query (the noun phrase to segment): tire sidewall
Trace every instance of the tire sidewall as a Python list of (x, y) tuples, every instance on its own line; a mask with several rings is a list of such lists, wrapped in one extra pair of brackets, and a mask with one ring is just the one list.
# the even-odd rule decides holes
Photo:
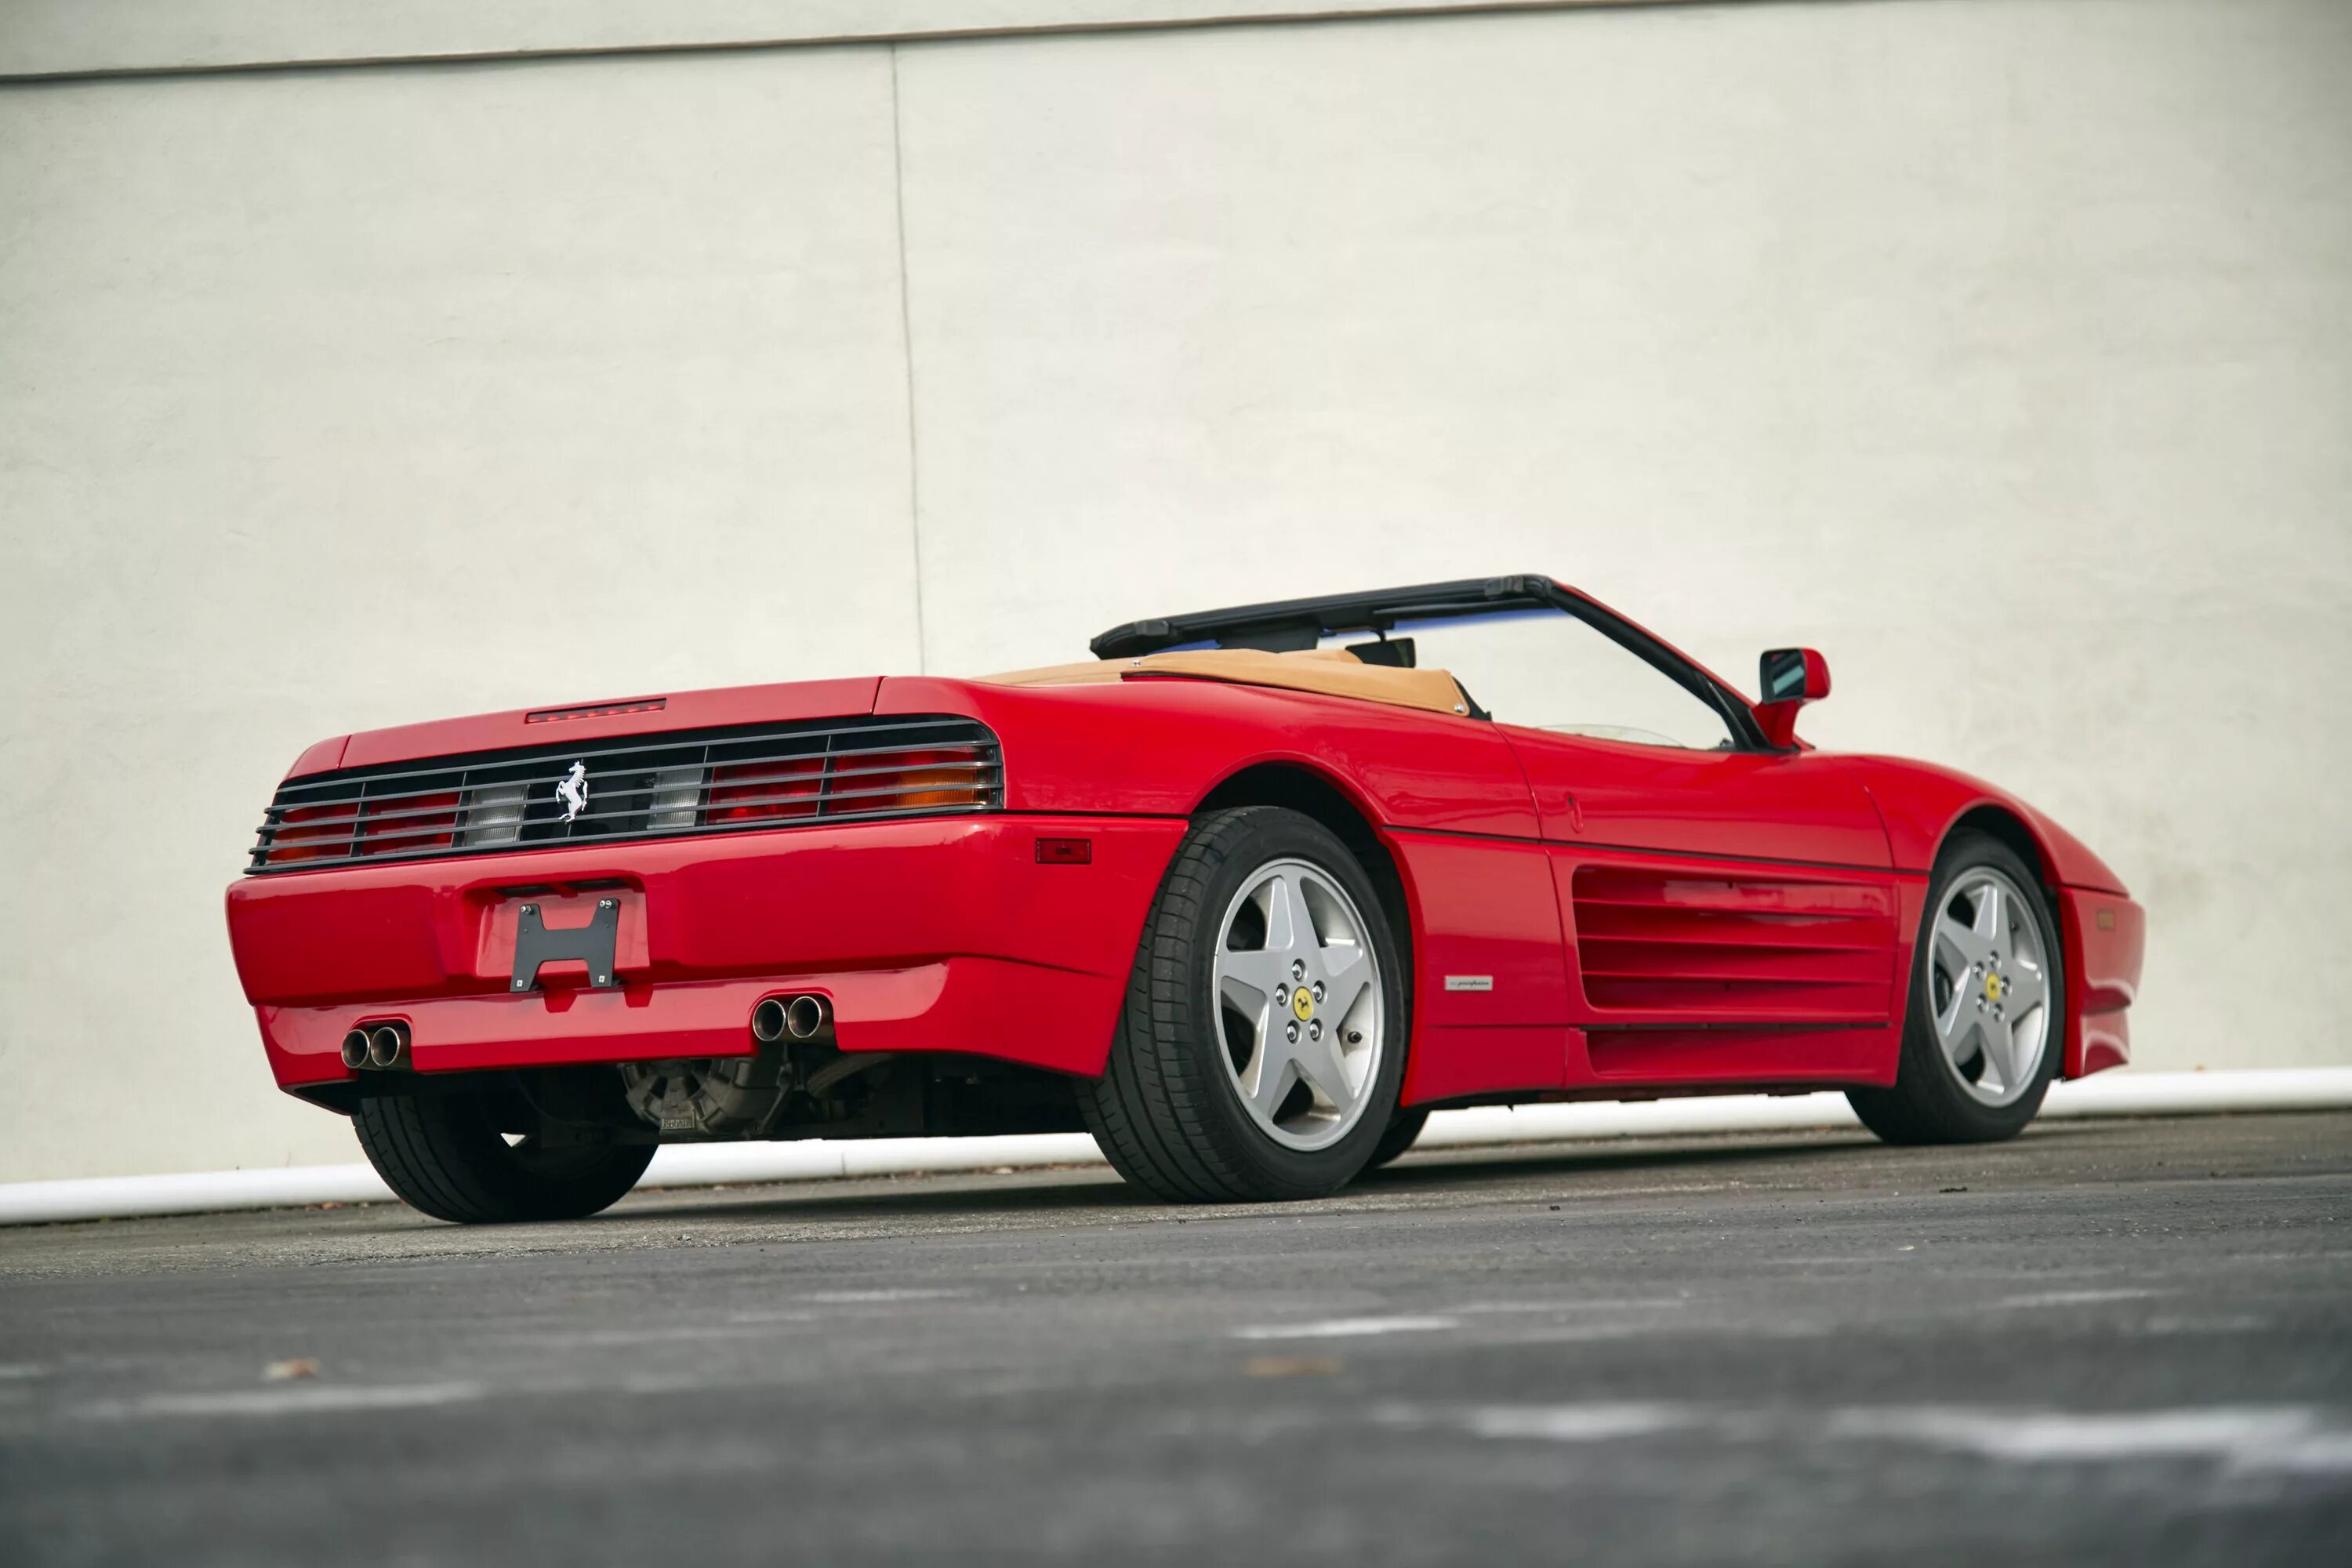
[[(1993, 1141), (2013, 1135), (2036, 1116), (2063, 1057), (2066, 1039), (2066, 981), (2062, 928), (2040, 876), (2010, 847), (1994, 838), (1974, 833), (1957, 836), (1937, 857), (1916, 941), (1909, 980), (1901, 1072), (1932, 1115), (1961, 1141)], [(2005, 1106), (1989, 1106), (1968, 1093), (1945, 1055), (1934, 1027), (1931, 970), (1934, 924), (1958, 878), (1979, 867), (2001, 871), (2033, 905), (2045, 961), (2049, 1017), (2044, 1046), (2034, 1080), (2017, 1100)]]
[(586, 1146), (535, 1158), (508, 1145), (479, 1094), (436, 1087), (435, 1092), (364, 1098), (354, 1110), (354, 1131), (372, 1164), (404, 1202), (434, 1217), (459, 1223), (488, 1224), (578, 1218), (601, 1211), (626, 1194), (643, 1173), (655, 1152), (652, 1143)]
[[(1406, 1054), (1407, 1016), (1402, 960), (1385, 908), (1369, 875), (1344, 844), (1319, 822), (1281, 807), (1250, 812), (1241, 835), (1205, 880), (1199, 898), (1194, 933), (1181, 963), (1186, 1037), (1180, 1043), (1208, 1091), (1202, 1095), (1204, 1130), (1224, 1158), (1243, 1169), (1253, 1185), (1305, 1196), (1335, 1191), (1367, 1167), (1395, 1115)], [(1323, 1149), (1294, 1150), (1267, 1137), (1244, 1106), (1234, 1081), (1218, 1024), (1214, 964), (1224, 915), (1237, 893), (1266, 863), (1284, 859), (1302, 860), (1344, 889), (1354, 904), (1379, 965), (1384, 1026), (1381, 1058), (1362, 1112), (1345, 1136)]]

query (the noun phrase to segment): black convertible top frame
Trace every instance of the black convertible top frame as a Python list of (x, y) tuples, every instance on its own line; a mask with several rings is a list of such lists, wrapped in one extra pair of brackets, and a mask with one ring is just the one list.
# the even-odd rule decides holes
[(1746, 700), (1657, 638), (1591, 598), (1542, 575), (1524, 574), (1399, 587), (1208, 610), (1128, 623), (1094, 637), (1088, 647), (1097, 658), (1129, 658), (1201, 643), (1276, 651), (1313, 648), (1323, 637), (1358, 631), (1383, 634), (1402, 622), (1556, 610), (1585, 623), (1648, 663), (1720, 714), (1743, 750), (1771, 751)]

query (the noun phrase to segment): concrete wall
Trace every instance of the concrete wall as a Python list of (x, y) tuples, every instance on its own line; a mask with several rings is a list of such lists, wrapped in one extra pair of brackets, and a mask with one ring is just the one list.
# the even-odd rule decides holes
[(352, 1158), (344, 1125), (275, 1096), (230, 972), (217, 905), (278, 772), (320, 733), (500, 705), (873, 668), (974, 670), (1071, 657), (1109, 622), (1220, 601), (1486, 571), (1551, 570), (1603, 595), (1738, 676), (1764, 645), (1805, 639), (1831, 654), (1839, 691), (1807, 727), (1823, 743), (1935, 756), (2013, 784), (2107, 855), (2153, 912), (2141, 1060), (2219, 1067), (2352, 1060), (2342, 1028), (2352, 611), (2352, 10), (2325, 0), (1882, 0), (1880, 4), (1656, 7), (0, 86), (0, 654), (18, 689), (0, 717), (0, 811), (12, 895), (0, 907), (0, 1180)]

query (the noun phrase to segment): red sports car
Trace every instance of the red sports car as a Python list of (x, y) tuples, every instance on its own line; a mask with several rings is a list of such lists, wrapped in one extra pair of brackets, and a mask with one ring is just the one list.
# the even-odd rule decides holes
[(1794, 736), (1797, 710), (1830, 689), (1825, 661), (1807, 648), (1765, 653), (1758, 702), (1595, 600), (1545, 577), (1517, 575), (1139, 620), (1094, 638), (1095, 661), (980, 679), (859, 678), (635, 698), (361, 732), (312, 746), (279, 786), (226, 910), (239, 973), (280, 1086), (347, 1116), (383, 1178), (423, 1212), (459, 1222), (585, 1215), (619, 1198), (664, 1142), (1089, 1130), (1125, 1177), (1168, 1200), (1274, 1200), (1324, 1194), (1405, 1149), (1439, 1106), (1840, 1088), (1880, 1136), (1899, 1142), (2000, 1139), (2030, 1121), (2051, 1082), (2124, 1062), (2144, 921), (2114, 872), (2064, 830), (1995, 786), (1917, 762), (1818, 752)]

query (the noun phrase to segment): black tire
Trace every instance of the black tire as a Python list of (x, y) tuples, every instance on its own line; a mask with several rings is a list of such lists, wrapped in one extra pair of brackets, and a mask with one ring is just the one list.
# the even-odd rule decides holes
[[(2065, 975), (2057, 919), (2037, 874), (2006, 844), (1979, 833), (1956, 834), (1937, 858), (1914, 952), (1896, 1081), (1892, 1088), (1849, 1090), (1847, 1097), (1863, 1123), (1885, 1142), (1899, 1144), (1986, 1142), (2014, 1137), (2036, 1116), (2064, 1051)], [(2021, 1097), (2006, 1106), (1990, 1106), (1969, 1094), (1936, 1038), (1929, 971), (1934, 924), (1961, 877), (1980, 867), (2002, 872), (2025, 897), (2038, 923), (2048, 983), (2046, 1035), (2037, 1074)]]
[(1367, 1167), (1372, 1169), (1385, 1166), (1410, 1150), (1424, 1129), (1430, 1113), (1425, 1108), (1398, 1111), (1376, 1146)]
[[(1335, 835), (1307, 816), (1276, 806), (1250, 806), (1215, 812), (1198, 820), (1177, 849), (1146, 921), (1105, 1076), (1077, 1086), (1085, 1121), (1110, 1163), (1128, 1181), (1169, 1202), (1294, 1201), (1328, 1194), (1365, 1170), (1391, 1123), (1402, 1075), (1409, 1023), (1401, 956), (1381, 900), (1360, 864)], [(1247, 876), (1280, 858), (1307, 861), (1344, 888), (1364, 919), (1380, 968), (1387, 1035), (1363, 1110), (1350, 1131), (1327, 1148), (1302, 1152), (1261, 1133), (1234, 1093), (1216, 1025), (1212, 973), (1222, 915)]]
[(652, 1142), (542, 1146), (535, 1134), (510, 1147), (478, 1096), (457, 1091), (362, 1097), (352, 1118), (360, 1143), (376, 1171), (404, 1201), (430, 1216), (457, 1223), (478, 1224), (579, 1218), (602, 1211), (631, 1190), (654, 1157)]

